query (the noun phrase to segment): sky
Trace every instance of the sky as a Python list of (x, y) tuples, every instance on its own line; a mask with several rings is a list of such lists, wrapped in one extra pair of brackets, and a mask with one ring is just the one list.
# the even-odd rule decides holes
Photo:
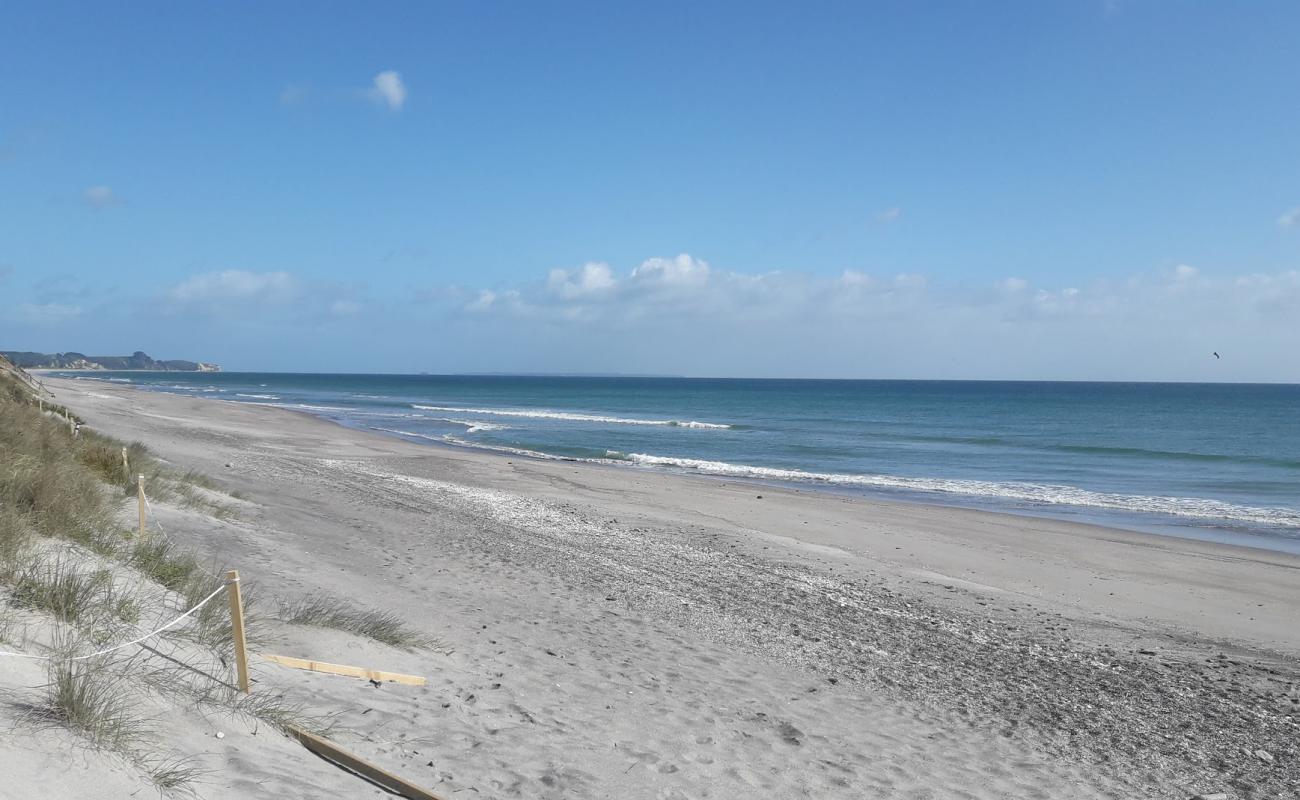
[(377, 372), (561, 372), (773, 377), (1300, 381), (1300, 6), (1293, 2), (1035, 2), (669, 3), (41, 3), (10, 6), (0, 27), (0, 349), (150, 355), (219, 362), (226, 370)]

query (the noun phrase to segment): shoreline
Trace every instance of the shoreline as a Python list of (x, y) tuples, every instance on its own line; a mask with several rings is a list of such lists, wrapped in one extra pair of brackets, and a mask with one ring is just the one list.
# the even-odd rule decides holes
[[(1013, 510), (998, 509), (994, 500), (932, 491), (895, 489), (891, 490), (754, 476), (732, 476), (712, 474), (672, 466), (658, 467), (615, 459), (582, 458), (435, 438), (392, 430), (350, 425), (307, 410), (268, 403), (247, 403), (276, 408), (313, 417), (346, 429), (398, 439), (419, 446), (483, 453), (501, 457), (586, 464), (598, 468), (624, 469), (677, 476), (686, 479), (725, 483), (732, 482), (763, 489), (818, 493), (833, 497), (857, 497), (876, 503), (939, 509), (960, 509), (969, 512), (1058, 522), (1118, 532), (1146, 535), (1300, 556), (1300, 540), (1209, 525), (1203, 527), (1165, 522), (1143, 522), (1137, 513), (1062, 504), (1067, 511), (1056, 511), (1048, 504)], [(232, 403), (242, 402), (225, 398), (199, 398)], [(940, 495), (951, 499), (943, 502), (928, 495)], [(1131, 526), (1120, 524), (1120, 518), (1132, 520)], [(1107, 515), (1114, 515), (1117, 520), (1106, 520)]]
[[(1272, 533), (1266, 524), (1254, 530), (1249, 526), (1214, 522), (1214, 518), (1128, 510), (1119, 507), (1027, 500), (938, 489), (877, 486), (756, 475), (715, 474), (683, 466), (645, 464), (614, 458), (607, 459), (571, 456), (424, 435), (344, 421), (289, 404), (248, 401), (248, 405), (256, 405), (301, 413), (343, 428), (423, 446), (437, 446), (507, 457), (630, 468), (694, 479), (743, 483), (771, 490), (777, 488), (863, 498), (869, 501), (935, 508), (951, 508), (1016, 517), (1093, 526), (1100, 528), (1254, 549), (1300, 556), (1300, 539)], [(120, 383), (109, 379), (76, 376), (68, 380), (97, 380), (107, 384)], [(185, 395), (125, 383), (141, 391)], [(737, 469), (764, 470), (769, 468), (734, 464)], [(236, 403), (245, 402), (218, 397), (200, 397)], [(1085, 491), (1065, 486), (1057, 488)], [(1199, 498), (1213, 502), (1215, 498)]]
[[(1143, 796), (1174, 797), (1249, 785), (1244, 797), (1271, 797), (1300, 774), (1295, 698), (1300, 699), (1299, 558), (1279, 552), (988, 511), (887, 501), (685, 475), (427, 446), (280, 408), (144, 391), (122, 384), (50, 379), (60, 398), (96, 427), (126, 440), (138, 439), (182, 467), (198, 469), (239, 490), (255, 508), (243, 522), (186, 532), (181, 520), (167, 522), (213, 556), (287, 590), (343, 592), (425, 623), (457, 650), (457, 668), (483, 677), (473, 693), (448, 674), (455, 717), (438, 710), (443, 692), (383, 720), (414, 737), (434, 727), (454, 741), (487, 745), (475, 753), (435, 749), (438, 760), (456, 759), (455, 777), (491, 796), (664, 797), (712, 784), (721, 798), (771, 791), (822, 797), (978, 788), (971, 796), (1049, 796), (1112, 797), (1138, 789)], [(519, 761), (566, 761), (584, 775), (553, 791), (535, 783), (496, 785), (484, 761), (515, 774)], [(520, 723), (486, 686), (505, 680), (533, 722)], [(1269, 764), (1239, 755), (1244, 743), (1272, 753)], [(631, 749), (655, 756), (628, 766)]]
[[(691, 497), (694, 502), (710, 503), (711, 487), (735, 495), (740, 488), (746, 501), (755, 487), (763, 487), (767, 501), (778, 497), (807, 511), (822, 505), (822, 500), (838, 501), (837, 505), (879, 511), (890, 519), (944, 524), (956, 521), (964, 531), (978, 530), (986, 540), (979, 543), (1004, 547), (1018, 544), (1032, 553), (1040, 544), (1022, 535), (1030, 531), (1053, 537), (1051, 550), (1061, 546), (1082, 564), (1089, 562), (1084, 553), (1093, 546), (1115, 545), (1235, 562), (1260, 562), (1300, 571), (1300, 556), (1285, 551), (1112, 527), (1092, 523), (1010, 513), (1004, 511), (872, 497), (863, 494), (828, 492), (819, 488), (756, 483), (749, 479), (702, 475), (658, 469), (626, 469), (624, 465), (558, 457), (507, 454), (477, 447), (461, 447), (439, 442), (416, 442), (375, 431), (345, 425), (305, 410), (272, 405), (149, 391), (127, 384), (106, 383), (120, 393), (176, 398), (201, 404), (214, 403), (238, 409), (264, 409), (270, 417), (283, 412), (327, 431), (348, 431), (382, 452), (470, 463), (493, 471), (513, 465), (517, 458), (548, 471), (568, 469), (606, 477), (604, 482), (620, 484), (628, 477), (636, 484), (658, 482), (668, 494)], [(855, 550), (855, 541), (823, 529), (801, 527), (794, 539), (811, 546)], [(398, 443), (414, 451), (393, 451), (379, 443)], [(957, 565), (944, 558), (949, 571), (957, 572)], [(1300, 609), (1300, 588), (1296, 589), (1296, 607)], [(1296, 642), (1296, 654), (1300, 656), (1300, 641)]]

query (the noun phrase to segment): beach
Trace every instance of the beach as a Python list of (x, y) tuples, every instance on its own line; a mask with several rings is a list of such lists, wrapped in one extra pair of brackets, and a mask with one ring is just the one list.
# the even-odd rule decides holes
[[(428, 675), (428, 687), (405, 689), (257, 665), (259, 679), (295, 689), (311, 707), (339, 714), (340, 739), (356, 752), (447, 797), (683, 798), (810, 797), (1179, 797), (1222, 791), (1233, 797), (1283, 797), (1300, 783), (1300, 558), (1285, 553), (979, 510), (897, 502), (735, 480), (427, 445), (341, 426), (294, 410), (139, 391), (123, 385), (45, 377), (46, 386), (97, 430), (146, 445), (178, 468), (201, 470), (243, 497), (232, 520), (163, 508), (157, 513), (168, 534), (257, 583), (264, 594), (293, 598), (321, 591), (392, 611), (446, 644), (451, 655), (406, 652), (336, 635), (274, 632), (293, 656)], [(204, 797), (236, 797), (253, 787), (285, 797), (313, 797), (322, 789), (360, 797), (372, 789), (284, 745), (262, 750), (259, 739), (229, 737), (221, 756), (229, 767), (200, 788)]]

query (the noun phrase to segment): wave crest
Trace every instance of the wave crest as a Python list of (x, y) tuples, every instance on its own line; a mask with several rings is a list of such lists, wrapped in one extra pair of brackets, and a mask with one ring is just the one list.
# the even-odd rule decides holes
[(611, 458), (648, 466), (679, 468), (706, 474), (745, 478), (805, 482), (941, 493), (1014, 500), (1050, 505), (1069, 505), (1184, 517), (1227, 520), (1277, 526), (1300, 527), (1300, 512), (1291, 509), (1254, 507), (1201, 498), (1115, 494), (1059, 485), (984, 481), (962, 479), (916, 478), (897, 476), (807, 472), (802, 470), (762, 467), (724, 462), (633, 453), (625, 455), (610, 451)]
[(676, 427), (699, 429), (729, 429), (734, 426), (728, 424), (693, 421), (640, 419), (569, 412), (523, 409), (505, 409), (450, 407), (415, 404), (411, 404), (411, 408), (450, 413), (464, 413), (511, 417), (564, 420), (570, 421), (653, 426)]

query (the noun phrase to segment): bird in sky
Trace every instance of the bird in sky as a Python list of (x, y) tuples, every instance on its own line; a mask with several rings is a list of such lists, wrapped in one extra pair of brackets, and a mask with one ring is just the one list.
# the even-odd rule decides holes
[(1219, 354), (1218, 354), (1216, 350), (1213, 354), (1216, 359), (1220, 359), (1221, 358)]

